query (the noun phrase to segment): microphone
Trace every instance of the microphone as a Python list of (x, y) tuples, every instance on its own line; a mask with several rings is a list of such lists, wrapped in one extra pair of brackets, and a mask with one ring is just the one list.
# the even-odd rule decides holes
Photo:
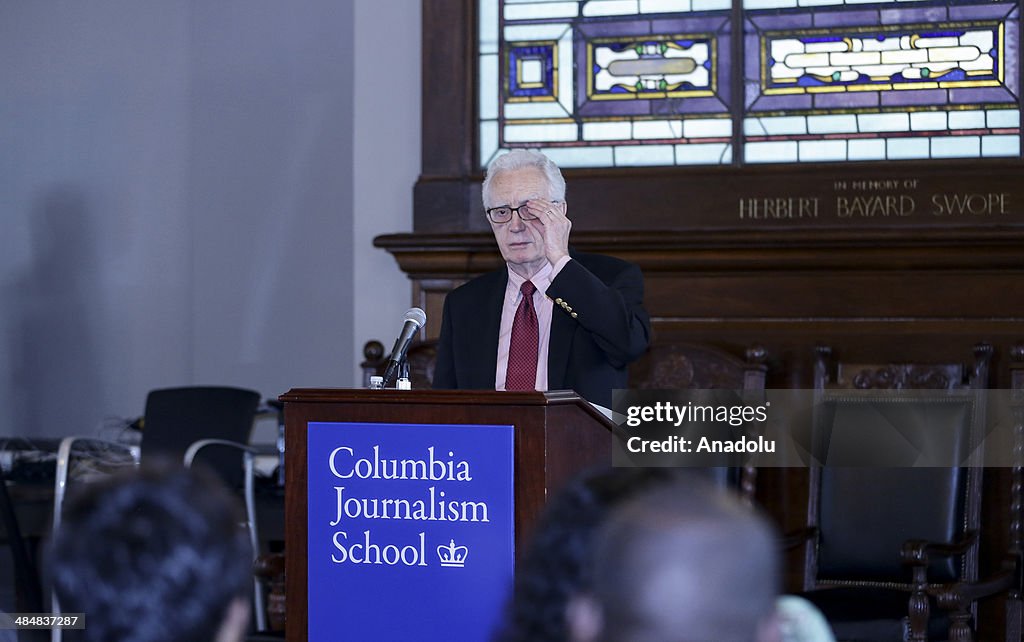
[(383, 386), (387, 387), (396, 377), (400, 369), (401, 364), (405, 361), (407, 352), (416, 333), (426, 322), (426, 314), (421, 308), (413, 307), (406, 312), (404, 318), (404, 326), (393, 347), (387, 368), (384, 375)]

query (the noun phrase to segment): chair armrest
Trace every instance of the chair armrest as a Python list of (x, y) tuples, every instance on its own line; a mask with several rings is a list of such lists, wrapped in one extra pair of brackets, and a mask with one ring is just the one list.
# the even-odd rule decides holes
[(999, 593), (1012, 587), (1016, 580), (1017, 574), (1015, 568), (1004, 568), (991, 576), (981, 581), (957, 583), (938, 587), (928, 592), (934, 594), (939, 607), (948, 610), (954, 610), (963, 609), (978, 599)]
[(128, 455), (134, 464), (138, 464), (138, 458), (135, 452), (129, 447), (123, 444), (103, 439), (85, 436), (69, 436), (62, 439), (58, 448), (55, 474), (54, 491), (54, 510), (52, 524), (52, 531), (55, 535), (60, 524), (62, 507), (66, 490), (71, 456), (74, 446), (78, 443), (85, 442), (100, 445), (124, 452)]
[[(134, 465), (138, 465), (138, 458), (135, 452), (129, 447), (123, 444), (93, 437), (81, 436), (70, 436), (62, 439), (58, 448), (55, 474), (53, 508), (52, 535), (56, 535), (60, 525), (70, 466), (70, 461), (74, 446), (80, 442), (84, 442), (96, 444), (122, 451), (128, 455)], [(51, 587), (51, 611), (56, 614), (61, 613), (59, 601), (55, 592)], [(58, 627), (51, 630), (51, 642), (62, 642), (62, 631)]]
[(962, 598), (956, 595), (957, 590), (965, 584), (943, 585), (939, 587), (930, 587), (928, 578), (929, 556), (933, 554), (942, 557), (946, 557), (964, 553), (977, 539), (977, 531), (968, 531), (960, 541), (949, 543), (936, 543), (923, 540), (909, 540), (904, 542), (901, 552), (901, 562), (912, 566), (913, 583), (915, 587), (911, 603), (912, 619), (915, 609), (914, 602), (920, 602), (918, 608), (928, 615), (926, 592), (934, 594), (939, 602), (950, 604), (962, 604)]
[[(244, 497), (246, 516), (245, 528), (248, 532), (251, 549), (255, 560), (259, 553), (259, 538), (255, 503), (254, 472), (254, 457), (260, 450), (249, 445), (229, 440), (211, 438), (198, 440), (190, 444), (183, 458), (185, 467), (191, 467), (195, 457), (200, 450), (209, 446), (224, 446), (236, 449), (243, 453), (244, 469)], [(257, 630), (266, 630), (266, 619), (263, 604), (263, 595), (262, 586), (258, 579), (254, 578), (254, 605)]]
[(806, 528), (784, 534), (780, 540), (780, 549), (784, 551), (792, 549), (818, 537), (818, 529), (815, 527), (808, 527)]
[(184, 463), (186, 467), (191, 466), (195, 457), (199, 451), (206, 447), (214, 445), (231, 447), (247, 453), (251, 456), (257, 454), (257, 449), (243, 443), (227, 440), (210, 438), (212, 439), (204, 439), (193, 442), (188, 448), (184, 456)]
[(965, 553), (978, 539), (978, 531), (968, 531), (960, 540), (948, 543), (939, 543), (922, 540), (909, 540), (903, 543), (901, 554), (901, 559), (903, 563), (917, 566), (922, 565), (926, 566), (929, 562), (929, 555), (935, 555), (941, 557), (949, 557)]

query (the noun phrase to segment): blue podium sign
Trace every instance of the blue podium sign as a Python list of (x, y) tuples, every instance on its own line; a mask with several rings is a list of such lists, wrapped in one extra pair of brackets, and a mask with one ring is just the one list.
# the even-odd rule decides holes
[(510, 587), (514, 565), (513, 426), (349, 423), (308, 423), (308, 640), (483, 642), (494, 629)]

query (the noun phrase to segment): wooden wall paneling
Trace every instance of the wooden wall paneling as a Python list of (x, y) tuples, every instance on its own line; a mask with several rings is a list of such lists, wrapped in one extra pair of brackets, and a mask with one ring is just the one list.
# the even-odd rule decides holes
[(475, 99), (472, 89), (475, 85), (475, 64), (476, 2), (472, 0), (423, 0), (421, 4), (422, 34), (422, 93), (421, 166), (424, 177), (459, 176), (470, 173), (472, 150), (475, 146)]

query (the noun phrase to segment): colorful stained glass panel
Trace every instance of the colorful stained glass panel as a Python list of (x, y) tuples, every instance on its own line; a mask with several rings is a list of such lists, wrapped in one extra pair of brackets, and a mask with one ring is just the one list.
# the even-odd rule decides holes
[[(728, 5), (716, 0), (590, 0), (579, 3), (481, 0), (480, 163), (485, 164), (500, 151), (518, 147), (539, 147), (568, 166), (717, 164), (731, 162), (732, 116), (729, 105), (728, 63), (731, 39)], [(716, 10), (696, 9), (710, 1)]]
[(743, 0), (739, 10), (726, 0), (479, 0), (479, 162), (483, 165), (500, 152), (517, 147), (539, 147), (569, 167), (855, 161), (1020, 156), (1020, 3), (995, 0)]
[[(1004, 155), (1016, 139), (1019, 157), (1019, 8), (1016, 2), (979, 3), (955, 2), (874, 3), (868, 6), (849, 2), (789, 11), (747, 11), (744, 19), (745, 77), (744, 153), (748, 163), (967, 158)], [(1002, 136), (1000, 145), (983, 143), (988, 136)], [(785, 150), (785, 157), (773, 157), (772, 150)], [(786, 140), (796, 142), (796, 148), (778, 145)]]

